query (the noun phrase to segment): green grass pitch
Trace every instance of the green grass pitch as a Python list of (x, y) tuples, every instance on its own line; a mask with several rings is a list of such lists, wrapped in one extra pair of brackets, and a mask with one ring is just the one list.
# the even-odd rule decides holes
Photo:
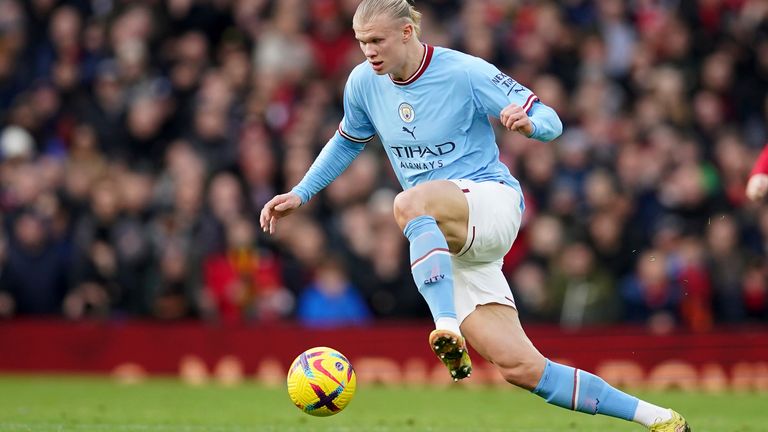
[[(292, 405), (284, 388), (267, 388), (251, 383), (227, 389), (214, 384), (193, 388), (173, 379), (155, 379), (133, 385), (120, 385), (107, 378), (59, 376), (0, 376), (0, 431), (167, 432), (328, 431), (441, 431), (600, 432), (643, 431), (639, 425), (600, 416), (590, 416), (553, 407), (527, 392), (511, 388), (392, 388), (362, 385), (345, 411), (330, 418), (314, 418), (302, 413)], [(676, 408), (690, 420), (694, 432), (751, 432), (768, 431), (768, 394), (727, 393), (715, 394), (671, 393), (644, 393), (640, 395), (650, 401)]]

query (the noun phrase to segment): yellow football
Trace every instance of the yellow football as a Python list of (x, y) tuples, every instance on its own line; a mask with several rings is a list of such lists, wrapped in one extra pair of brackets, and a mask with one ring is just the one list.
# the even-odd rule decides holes
[(316, 347), (303, 352), (295, 359), (290, 367), (287, 378), (287, 387), (289, 396), (295, 405), (304, 412), (311, 415), (324, 417), (336, 414), (343, 410), (348, 404), (354, 395), (356, 386), (356, 374), (348, 359), (338, 351), (327, 347)]

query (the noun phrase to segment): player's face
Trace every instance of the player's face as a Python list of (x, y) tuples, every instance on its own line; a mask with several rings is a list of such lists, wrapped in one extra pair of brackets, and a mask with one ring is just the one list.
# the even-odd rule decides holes
[(388, 73), (397, 75), (404, 67), (406, 52), (401, 22), (384, 16), (379, 16), (366, 23), (353, 26), (355, 36), (359, 43), (360, 47), (374, 71), (381, 76)]

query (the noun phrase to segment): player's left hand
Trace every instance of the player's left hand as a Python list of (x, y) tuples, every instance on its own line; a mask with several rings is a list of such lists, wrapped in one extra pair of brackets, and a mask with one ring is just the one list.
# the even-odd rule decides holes
[(500, 120), (503, 126), (509, 130), (518, 132), (529, 138), (533, 134), (534, 130), (533, 124), (525, 111), (519, 106), (513, 103), (502, 109), (500, 116)]

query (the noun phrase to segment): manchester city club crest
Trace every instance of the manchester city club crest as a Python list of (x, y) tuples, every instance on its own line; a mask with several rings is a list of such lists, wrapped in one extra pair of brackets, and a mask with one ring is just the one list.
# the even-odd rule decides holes
[(399, 115), (402, 120), (407, 123), (411, 123), (415, 117), (415, 112), (413, 108), (410, 104), (404, 102), (399, 105), (398, 110)]

